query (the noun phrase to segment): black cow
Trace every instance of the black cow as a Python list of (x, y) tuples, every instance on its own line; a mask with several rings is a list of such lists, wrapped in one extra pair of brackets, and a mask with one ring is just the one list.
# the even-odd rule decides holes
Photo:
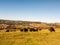
[(38, 28), (34, 28), (34, 31), (38, 31)]
[(24, 28), (24, 32), (28, 32), (28, 29), (26, 28)]
[(23, 29), (20, 29), (21, 32), (23, 32)]
[(30, 31), (32, 32), (35, 31), (33, 32), (38, 31), (38, 28), (30, 28)]
[(43, 29), (38, 29), (41, 30)]
[(8, 32), (9, 32), (9, 28), (8, 30), (5, 31)]
[(55, 32), (55, 29), (52, 27), (50, 27), (49, 31), (51, 32)]
[(30, 28), (31, 33), (34, 29), (35, 28)]

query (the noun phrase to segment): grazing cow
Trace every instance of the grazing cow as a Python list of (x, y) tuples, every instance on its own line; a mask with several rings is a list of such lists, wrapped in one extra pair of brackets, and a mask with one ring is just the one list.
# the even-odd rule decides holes
[(52, 27), (50, 27), (49, 31), (50, 29), (50, 32), (55, 32), (55, 29)]
[(23, 29), (20, 29), (21, 32), (23, 32)]
[(24, 32), (28, 32), (28, 29), (26, 28), (24, 28)]
[(12, 28), (15, 29), (17, 28)]
[(16, 32), (16, 29), (10, 29), (10, 32)]
[(40, 31), (43, 29), (39, 28)]
[(9, 30), (6, 30), (6, 32), (9, 32)]
[(34, 29), (35, 28), (30, 28), (31, 33)]
[(30, 28), (30, 31), (32, 32), (35, 31), (33, 32), (38, 31), (38, 28)]
[(34, 31), (38, 31), (38, 28), (34, 28)]

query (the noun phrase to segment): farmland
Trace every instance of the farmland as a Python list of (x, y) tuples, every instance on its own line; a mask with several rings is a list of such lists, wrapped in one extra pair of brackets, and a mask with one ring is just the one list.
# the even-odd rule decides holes
[[(2, 27), (4, 27), (4, 25), (8, 24), (8, 25), (14, 25), (12, 27), (9, 27), (9, 28), (2, 28), (0, 29), (0, 45), (60, 45), (60, 29), (58, 25), (56, 26), (56, 25), (52, 25), (52, 24), (40, 23), (38, 25), (40, 24), (40, 27), (42, 27), (42, 30), (39, 30), (37, 32), (30, 32), (29, 30), (28, 32), (22, 32), (20, 31), (20, 27), (22, 28), (22, 27), (27, 27), (27, 24), (30, 24), (31, 22), (27, 22), (27, 23), (25, 22), (25, 23), (18, 23), (18, 22), (14, 22), (15, 24), (12, 23), (12, 21), (9, 22), (9, 21), (6, 21), (4, 22), (4, 21), (0, 21), (0, 28), (2, 23)], [(50, 25), (52, 25), (52, 27), (54, 27), (55, 30), (55, 32), (50, 32), (48, 28), (45, 27), (50, 27)], [(6, 32), (7, 29), (11, 30), (13, 28), (13, 30), (16, 29), (16, 31), (10, 31), (10, 32)], [(35, 25), (36, 22), (35, 23), (33, 21), (34, 25), (31, 26), (37, 26)], [(21, 27), (20, 24), (24, 26)], [(19, 25), (18, 24), (19, 24)], [(29, 25), (28, 26), (29, 26)], [(13, 27), (14, 27), (14, 28)], [(58, 27), (58, 28), (57, 27)]]
[(48, 30), (44, 30), (37, 32), (18, 32), (20, 31), (14, 32), (0, 32), (0, 45), (60, 45), (60, 33), (58, 28), (56, 32), (49, 32)]

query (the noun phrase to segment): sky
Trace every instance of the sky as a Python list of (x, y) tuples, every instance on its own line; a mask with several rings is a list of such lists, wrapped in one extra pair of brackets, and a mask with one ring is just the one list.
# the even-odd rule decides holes
[(51, 23), (58, 22), (60, 23), (60, 0), (0, 0), (0, 19), (14, 20), (18, 20), (29, 21), (33, 21), (46, 22), (50, 23), (51, 21)]

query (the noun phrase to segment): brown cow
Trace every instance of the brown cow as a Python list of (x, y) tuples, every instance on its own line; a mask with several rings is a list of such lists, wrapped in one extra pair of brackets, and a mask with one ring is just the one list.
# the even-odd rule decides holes
[(55, 29), (52, 27), (50, 27), (49, 31), (51, 32), (55, 32)]

